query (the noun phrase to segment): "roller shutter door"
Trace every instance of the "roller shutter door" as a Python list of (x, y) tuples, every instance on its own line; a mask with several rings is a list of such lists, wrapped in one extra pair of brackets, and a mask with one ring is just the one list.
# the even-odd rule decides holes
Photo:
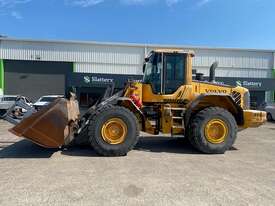
[(65, 79), (67, 74), (73, 71), (73, 63), (53, 62), (31, 61), (25, 61), (5, 60), (4, 63), (5, 85), (4, 90), (4, 94), (11, 95), (23, 95), (28, 97), (35, 102), (40, 96), (46, 95), (65, 94)]

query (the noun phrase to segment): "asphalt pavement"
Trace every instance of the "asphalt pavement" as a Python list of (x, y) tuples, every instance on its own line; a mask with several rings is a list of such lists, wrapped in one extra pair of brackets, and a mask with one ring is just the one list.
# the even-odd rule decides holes
[(166, 205), (192, 206), (209, 205), (265, 205), (270, 206), (275, 205), (275, 123), (269, 123), (259, 128), (251, 129), (240, 132), (233, 148), (224, 155), (205, 155), (197, 152), (190, 145), (176, 139), (161, 137), (142, 137), (134, 150), (124, 157), (109, 158), (97, 156), (90, 147), (75, 147), (63, 150), (44, 149), (28, 141), (14, 136), (6, 131), (12, 126), (0, 120), (0, 206), (11, 205), (52, 205), (98, 205), (102, 206), (119, 205), (155, 205), (159, 206)]

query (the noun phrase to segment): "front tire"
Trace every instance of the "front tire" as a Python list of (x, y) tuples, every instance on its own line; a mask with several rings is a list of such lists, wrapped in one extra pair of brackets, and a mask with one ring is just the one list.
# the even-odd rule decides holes
[(194, 147), (198, 150), (204, 153), (211, 154), (222, 154), (226, 152), (234, 143), (236, 139), (237, 135), (237, 124), (232, 114), (226, 110), (222, 108), (216, 107), (209, 107), (199, 112), (192, 118), (189, 129), (191, 131), (187, 132), (191, 135), (188, 135), (189, 140)]
[(138, 140), (139, 135), (138, 124), (137, 120), (135, 116), (132, 112), (125, 108), (117, 106), (113, 106), (111, 107), (105, 107), (98, 110), (90, 122), (89, 131), (88, 133), (90, 142), (92, 146), (99, 155), (106, 156), (123, 156), (127, 154), (136, 144)]

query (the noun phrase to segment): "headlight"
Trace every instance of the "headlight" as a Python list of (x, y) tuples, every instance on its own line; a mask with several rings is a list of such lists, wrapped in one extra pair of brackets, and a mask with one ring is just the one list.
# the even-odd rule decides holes
[(251, 93), (247, 92), (245, 94), (244, 92), (243, 101), (243, 109), (245, 110), (249, 110), (250, 108), (250, 94)]

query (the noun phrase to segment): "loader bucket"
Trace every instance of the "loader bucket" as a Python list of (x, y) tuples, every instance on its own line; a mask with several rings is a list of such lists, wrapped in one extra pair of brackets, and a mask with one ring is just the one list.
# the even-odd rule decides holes
[(78, 103), (72, 100), (68, 100), (61, 98), (50, 104), (44, 108), (24, 119), (17, 125), (11, 129), (9, 131), (18, 136), (26, 138), (41, 146), (48, 148), (58, 148), (64, 145), (65, 141), (71, 135), (71, 125), (78, 120), (79, 116), (79, 112)]

